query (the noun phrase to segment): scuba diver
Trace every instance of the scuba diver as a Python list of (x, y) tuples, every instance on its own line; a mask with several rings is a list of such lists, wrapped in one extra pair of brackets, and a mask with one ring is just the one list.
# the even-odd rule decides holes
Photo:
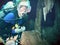
[[(21, 25), (25, 26), (24, 25), (28, 19), (28, 17), (27, 12), (28, 14), (31, 10), (30, 2), (25, 0), (22, 0), (17, 7), (17, 12), (14, 12), (17, 14), (15, 14), (11, 12), (7, 14), (4, 18), (4, 20), (6, 23), (10, 23), (14, 25), (17, 23), (18, 25), (23, 26)], [(17, 13), (18, 11), (18, 15)]]
[[(5, 5), (4, 9), (7, 9), (7, 10), (5, 10), (5, 11), (9, 10), (10, 12), (3, 17), (3, 21), (2, 22), (0, 22), (3, 25), (3, 24), (10, 24), (14, 26), (15, 24), (17, 24), (21, 26), (23, 25), (24, 26), (25, 24), (28, 21), (28, 16), (27, 13), (29, 13), (31, 11), (30, 1), (29, 0), (21, 0), (20, 3), (17, 5), (17, 7), (15, 8), (14, 3), (12, 1), (10, 1)], [(12, 11), (9, 10), (9, 7), (11, 7), (13, 9)], [(11, 6), (9, 4), (11, 4)], [(1, 25), (0, 25), (1, 28)], [(8, 5), (9, 5), (9, 6)]]
[[(15, 5), (12, 6), (14, 10), (10, 12), (6, 15), (3, 17), (3, 20), (0, 24), (1, 24), (5, 26), (6, 28), (8, 25), (7, 33), (9, 29), (10, 30), (11, 30), (10, 34), (13, 34), (22, 32), (26, 30), (26, 26), (24, 26), (28, 24), (26, 24), (28, 21), (28, 17), (27, 12), (28, 14), (31, 10), (30, 1), (28, 0), (21, 0), (19, 4), (17, 5), (17, 9), (13, 6)], [(10, 3), (11, 3), (11, 2), (10, 1)], [(1, 28), (1, 25), (0, 26)], [(6, 25), (7, 25), (7, 26), (6, 27)], [(12, 26), (11, 27), (11, 25), (12, 25)]]

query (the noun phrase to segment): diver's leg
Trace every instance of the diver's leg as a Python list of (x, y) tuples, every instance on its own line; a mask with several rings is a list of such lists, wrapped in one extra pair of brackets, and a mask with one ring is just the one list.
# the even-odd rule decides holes
[(9, 13), (3, 18), (4, 19), (0, 21), (0, 25), (1, 33), (4, 33), (1, 35), (4, 37), (5, 37), (7, 36), (3, 36), (5, 34), (9, 34), (9, 36), (10, 36), (12, 24), (14, 24), (14, 20), (11, 20), (15, 18), (15, 17), (13, 13)]
[[(5, 40), (9, 35), (11, 31), (9, 26), (12, 26), (10, 24), (7, 23), (3, 20), (0, 22), (0, 28), (1, 30), (0, 30), (0, 34), (2, 37)], [(9, 26), (8, 26), (9, 25)]]

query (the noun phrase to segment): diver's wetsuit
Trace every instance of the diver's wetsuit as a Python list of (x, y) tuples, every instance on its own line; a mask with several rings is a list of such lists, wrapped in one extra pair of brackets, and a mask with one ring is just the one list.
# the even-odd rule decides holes
[(28, 15), (24, 15), (20, 20), (17, 16), (17, 19), (15, 15), (14, 14), (14, 13), (10, 12), (12, 13), (8, 13), (4, 18), (4, 20), (6, 23), (10, 23), (14, 25), (17, 23), (18, 24), (21, 26), (25, 26), (23, 25), (27, 22), (28, 18)]

